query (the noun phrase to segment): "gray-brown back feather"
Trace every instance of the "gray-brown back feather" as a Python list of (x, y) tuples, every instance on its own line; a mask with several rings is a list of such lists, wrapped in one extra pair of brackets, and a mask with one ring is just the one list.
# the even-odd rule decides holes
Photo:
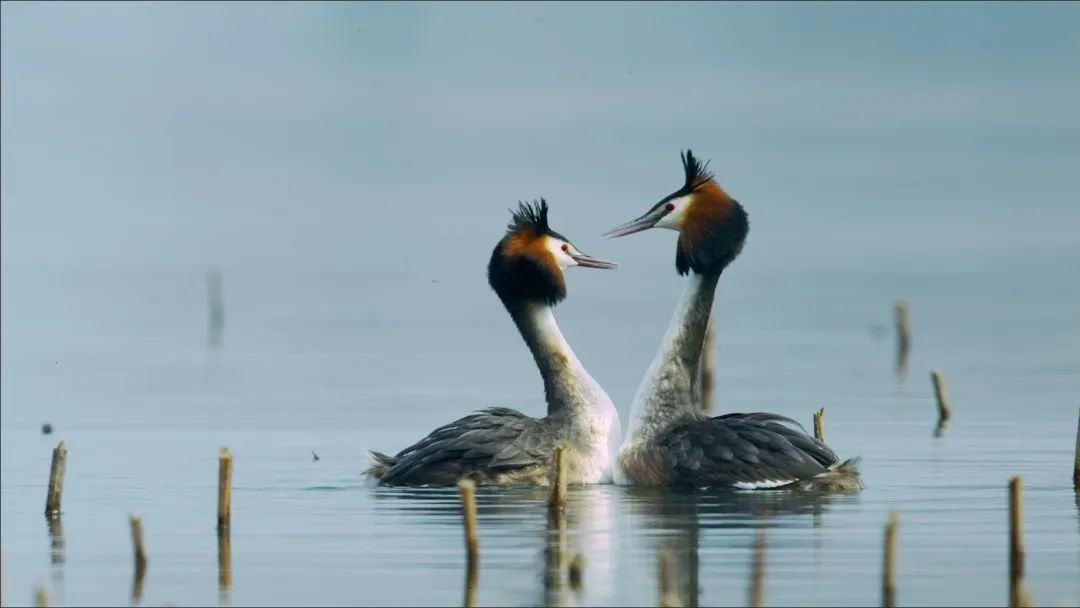
[(817, 476), (839, 461), (835, 453), (822, 442), (806, 434), (798, 423), (786, 417), (764, 413), (729, 414), (713, 418), (691, 420), (674, 425), (654, 442), (654, 449), (664, 451), (655, 457), (661, 457), (674, 485), (727, 486), (739, 483), (795, 481)]
[(380, 478), (381, 485), (452, 485), (466, 476), (480, 483), (493, 483), (501, 477), (517, 474), (526, 475), (529, 470), (548, 465), (557, 437), (553, 424), (546, 418), (532, 418), (512, 409), (496, 407), (480, 411), (438, 428), (416, 443), (404, 449), (393, 458), (393, 463)]

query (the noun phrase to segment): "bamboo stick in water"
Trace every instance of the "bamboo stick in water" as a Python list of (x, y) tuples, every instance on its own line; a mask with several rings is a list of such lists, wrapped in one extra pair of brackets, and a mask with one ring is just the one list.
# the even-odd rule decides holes
[(65, 444), (62, 440), (53, 451), (45, 512), (46, 517), (55, 518), (60, 516), (62, 492), (66, 463), (67, 449)]
[(217, 533), (218, 549), (218, 575), (219, 591), (222, 596), (226, 596), (231, 585), (231, 542), (229, 530), (221, 530), (219, 529)]
[(478, 568), (477, 512), (475, 494), (476, 486), (474, 481), (465, 478), (457, 484), (462, 505), (465, 533), (467, 560), (465, 592), (464, 605), (468, 608), (475, 606), (475, 599)]
[(884, 558), (883, 569), (883, 596), (882, 605), (886, 608), (892, 608), (895, 604), (895, 565), (896, 539), (898, 523), (898, 515), (894, 510), (890, 514), (885, 530)]
[(467, 557), (470, 564), (478, 562), (477, 521), (477, 512), (475, 494), (476, 489), (475, 482), (467, 479), (458, 482), (458, 489), (463, 511)]
[(1028, 605), (1024, 588), (1024, 554), (1022, 532), (1022, 496), (1021, 479), (1018, 475), (1010, 478), (1009, 489), (1009, 533), (1010, 546), (1009, 563), (1010, 568), (1009, 593), (1009, 608), (1021, 608)]
[(230, 451), (225, 447), (220, 449), (219, 458), (219, 481), (217, 515), (217, 527), (219, 531), (228, 530), (231, 522), (231, 500), (232, 458)]
[(1080, 494), (1080, 417), (1078, 417), (1078, 422), (1076, 438), (1073, 476), (1074, 490)]
[(947, 422), (950, 417), (950, 408), (948, 396), (944, 380), (942, 374), (937, 370), (933, 370), (931, 373), (939, 415), (937, 426), (935, 432), (935, 436), (942, 436)]
[(820, 441), (824, 441), (823, 430), (823, 420), (824, 408), (820, 408), (818, 411), (814, 412), (813, 417), (814, 437)]
[(906, 369), (911, 340), (910, 327), (908, 309), (908, 304), (906, 300), (900, 298), (895, 305), (895, 318), (897, 334), (897, 358), (896, 362), (897, 370), (902, 372)]
[(561, 444), (555, 446), (552, 457), (551, 490), (549, 496), (549, 515), (554, 516), (561, 512), (565, 507), (566, 503), (567, 483), (567, 455), (566, 445)]
[(144, 547), (143, 538), (143, 532), (140, 518), (130, 514), (129, 518), (134, 552), (134, 562), (135, 568), (132, 592), (132, 600), (136, 603), (140, 600), (142, 593), (143, 581), (147, 564), (147, 559)]

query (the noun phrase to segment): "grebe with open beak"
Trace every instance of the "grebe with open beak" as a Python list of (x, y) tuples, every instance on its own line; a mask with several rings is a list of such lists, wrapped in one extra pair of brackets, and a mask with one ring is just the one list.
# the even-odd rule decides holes
[(553, 307), (567, 296), (563, 271), (571, 267), (610, 269), (617, 265), (583, 254), (567, 238), (551, 229), (548, 222), (548, 204), (543, 199), (531, 205), (519, 204), (506, 233), (494, 248), (488, 267), (489, 284), (504, 304), (535, 360), (543, 380), (548, 414), (536, 419), (510, 408), (488, 408), (443, 426), (393, 456), (372, 451), (373, 466), (366, 473), (384, 485), (451, 485), (466, 477), (482, 485), (507, 485), (524, 484), (547, 485), (554, 446), (563, 441), (568, 449), (568, 482), (581, 484), (611, 481), (621, 430), (617, 411), (608, 395), (582, 365), (563, 336), (553, 316)]

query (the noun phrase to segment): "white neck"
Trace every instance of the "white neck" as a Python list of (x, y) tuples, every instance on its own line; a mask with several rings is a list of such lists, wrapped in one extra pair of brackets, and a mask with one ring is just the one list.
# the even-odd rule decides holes
[(621, 430), (618, 414), (609, 396), (579, 361), (556, 323), (551, 307), (539, 304), (524, 304), (512, 313), (522, 335), (531, 350), (544, 382), (549, 418), (558, 417), (568, 421), (575, 434), (570, 437), (572, 443), (579, 437), (576, 433), (582, 433), (580, 443), (597, 445), (580, 445), (575, 447), (594, 449), (603, 453), (604, 468), (610, 468), (620, 440)]
[(693, 388), (718, 276), (697, 274), (691, 271), (686, 288), (677, 305), (662, 343), (633, 400), (627, 440), (631, 441), (641, 433), (649, 435), (664, 429), (672, 422), (688, 415), (694, 415), (700, 411)]

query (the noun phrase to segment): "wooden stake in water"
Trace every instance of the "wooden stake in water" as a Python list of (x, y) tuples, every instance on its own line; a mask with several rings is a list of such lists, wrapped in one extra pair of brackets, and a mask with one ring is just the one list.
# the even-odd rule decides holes
[(892, 511), (889, 516), (888, 522), (885, 529), (884, 559), (883, 568), (883, 596), (882, 605), (886, 608), (892, 608), (895, 604), (895, 566), (896, 538), (898, 523), (898, 512)]
[(549, 481), (551, 486), (548, 503), (550, 516), (554, 516), (562, 512), (566, 505), (567, 485), (567, 450), (565, 444), (560, 444), (555, 446), (552, 457), (552, 464), (551, 477)]
[(477, 517), (477, 511), (475, 495), (476, 489), (475, 481), (466, 479), (459, 482), (458, 486), (464, 520), (467, 555), (468, 562), (472, 564), (478, 562)]
[(231, 518), (231, 490), (232, 468), (232, 458), (231, 454), (227, 448), (223, 447), (220, 451), (219, 456), (219, 481), (217, 515), (217, 529), (220, 531), (229, 529)]
[(1010, 569), (1009, 592), (1009, 608), (1019, 608), (1026, 605), (1023, 588), (1024, 570), (1024, 554), (1022, 534), (1022, 496), (1021, 479), (1018, 475), (1010, 478), (1009, 487), (1009, 535), (1010, 544), (1009, 563)]
[(908, 307), (907, 300), (901, 299), (895, 303), (895, 319), (897, 335), (897, 357), (896, 362), (897, 370), (902, 372), (906, 369), (911, 340)]
[(218, 546), (218, 575), (219, 591), (222, 597), (226, 596), (228, 591), (231, 586), (231, 543), (229, 530), (218, 530), (217, 536)]
[(714, 333), (712, 321), (710, 320), (707, 326), (699, 363), (700, 368), (699, 375), (701, 406), (703, 411), (707, 413), (712, 411), (713, 407), (714, 381), (713, 344)]
[(477, 511), (475, 494), (476, 490), (475, 482), (465, 478), (457, 483), (462, 507), (465, 531), (465, 539), (467, 555), (466, 584), (464, 605), (468, 607), (475, 606), (475, 598), (478, 567)]
[(147, 559), (144, 547), (143, 538), (143, 532), (140, 518), (130, 514), (129, 516), (134, 553), (134, 563), (135, 567), (132, 594), (133, 602), (138, 602), (142, 595), (143, 581), (147, 564)]
[(939, 417), (935, 433), (936, 436), (940, 436), (944, 431), (947, 422), (950, 417), (950, 406), (945, 383), (941, 374), (938, 370), (932, 370), (931, 375), (938, 409)]
[(823, 430), (823, 420), (824, 408), (821, 408), (813, 413), (813, 425), (815, 438), (820, 441), (824, 441)]
[(45, 512), (46, 517), (52, 518), (59, 517), (61, 510), (61, 502), (63, 485), (66, 463), (67, 449), (65, 444), (62, 440), (53, 451)]
[(755, 539), (753, 546), (753, 555), (751, 581), (749, 593), (749, 605), (753, 608), (760, 608), (764, 605), (763, 601), (764, 589), (764, 566), (765, 536), (764, 527), (759, 527)]
[(1075, 492), (1080, 492), (1080, 417), (1078, 417), (1078, 424), (1077, 429), (1075, 450), (1073, 478), (1074, 488)]

